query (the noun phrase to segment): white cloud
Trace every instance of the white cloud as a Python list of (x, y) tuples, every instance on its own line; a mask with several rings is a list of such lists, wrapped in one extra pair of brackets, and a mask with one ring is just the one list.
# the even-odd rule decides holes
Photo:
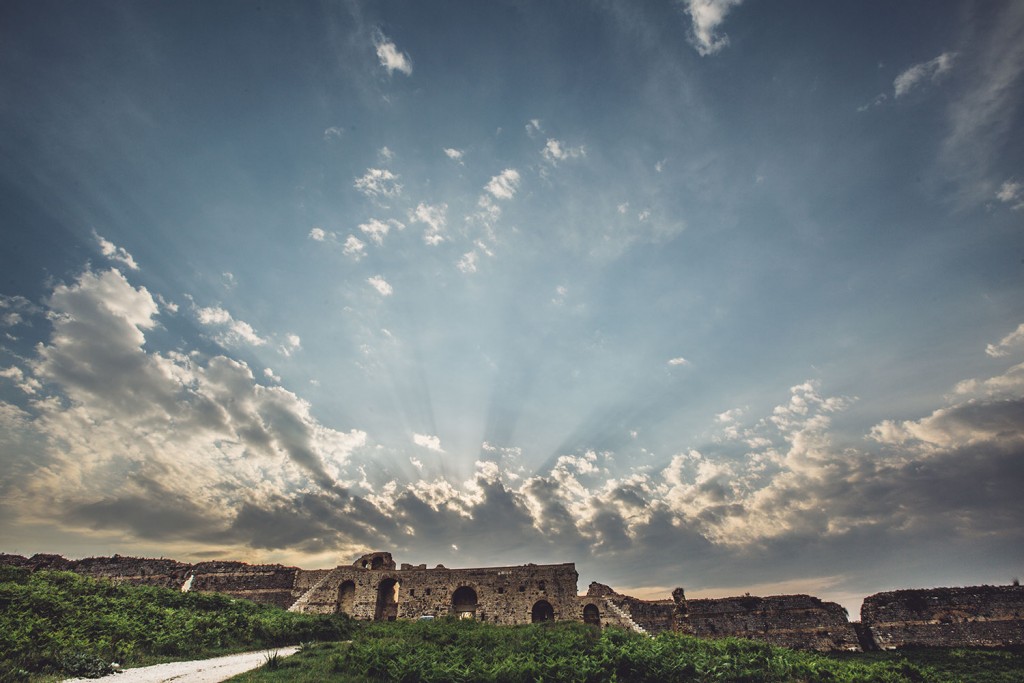
[(683, 366), (690, 365), (690, 361), (682, 357), (675, 357), (667, 361), (668, 365), (673, 366)]
[(622, 214), (626, 214), (629, 208), (629, 202), (622, 202), (617, 207), (618, 213)]
[(285, 336), (285, 341), (279, 347), (279, 352), (286, 357), (290, 357), (295, 352), (301, 349), (301, 338), (297, 334), (290, 333)]
[(32, 395), (37, 394), (42, 388), (42, 384), (34, 377), (25, 374), (21, 368), (12, 365), (11, 367), (0, 369), (0, 378), (5, 378), (14, 382), (17, 387), (27, 394)]
[(422, 202), (408, 215), (411, 223), (422, 223), (428, 226), (423, 236), (424, 243), (435, 246), (446, 240), (444, 234), (447, 223), (447, 203), (432, 205)]
[(336, 140), (340, 140), (345, 129), (336, 126), (332, 126), (325, 129), (323, 133), (323, 139), (326, 141)]
[(411, 61), (407, 55), (399, 51), (394, 43), (390, 41), (382, 34), (378, 34), (375, 41), (376, 53), (380, 61), (380, 64), (387, 69), (389, 75), (397, 71), (401, 72), (407, 76), (411, 76), (412, 72), (412, 66)]
[(514, 169), (505, 169), (500, 174), (493, 177), (485, 186), (485, 190), (497, 199), (512, 199), (518, 188), (520, 181), (520, 174)]
[(387, 146), (382, 146), (378, 151), (378, 156), (382, 162), (388, 162), (394, 159), (395, 153)]
[(356, 260), (361, 259), (364, 254), (365, 243), (353, 235), (350, 234), (347, 238), (343, 246), (343, 253), (348, 256)]
[(237, 285), (237, 280), (232, 272), (223, 272), (222, 275), (222, 279), (225, 289), (234, 289)]
[(268, 367), (264, 369), (264, 376), (269, 379), (277, 383), (281, 383), (281, 377), (275, 374), (272, 369)]
[(639, 212), (637, 217), (639, 222), (643, 222), (647, 221), (650, 217), (651, 213), (649, 209), (645, 209)]
[(228, 311), (219, 307), (206, 307), (196, 309), (197, 320), (204, 325), (211, 327), (220, 328), (213, 338), (219, 343), (226, 346), (235, 346), (243, 342), (255, 346), (261, 346), (267, 343), (267, 340), (259, 336), (251, 325), (243, 321), (234, 319)]
[(370, 239), (379, 245), (383, 244), (384, 238), (390, 231), (392, 227), (402, 230), (405, 226), (398, 221), (392, 219), (384, 221), (374, 218), (367, 222), (358, 226), (361, 231), (370, 237)]
[(358, 191), (370, 198), (393, 198), (401, 195), (403, 187), (398, 181), (399, 176), (386, 169), (369, 168), (363, 176), (355, 179), (354, 186)]
[(931, 60), (911, 66), (896, 77), (893, 83), (894, 89), (894, 97), (899, 98), (922, 82), (929, 80), (933, 82), (952, 68), (956, 53), (946, 52)]
[(543, 132), (541, 125), (540, 119), (531, 119), (525, 126), (525, 130), (530, 137), (534, 137), (538, 134)]
[(457, 268), (463, 273), (469, 274), (477, 272), (478, 268), (477, 264), (479, 257), (478, 253), (475, 251), (470, 251), (463, 254), (463, 255), (457, 263)]
[(1008, 334), (996, 344), (988, 344), (986, 348), (986, 352), (989, 356), (998, 358), (1007, 356), (1015, 349), (1024, 345), (1024, 323), (1021, 323), (1015, 330)]
[(326, 231), (319, 227), (313, 227), (310, 231), (308, 235), (309, 238), (315, 241), (321, 242), (325, 241), (327, 235)]
[(717, 35), (716, 31), (732, 8), (741, 4), (741, 0), (683, 0), (684, 10), (690, 16), (692, 23), (690, 40), (700, 55), (705, 56), (716, 53), (729, 44), (728, 36), (724, 34)]
[(441, 446), (439, 437), (434, 435), (426, 435), (417, 433), (413, 433), (413, 441), (416, 445), (438, 452), (442, 453), (444, 452)]
[(464, 162), (463, 161), (464, 151), (453, 148), (444, 148), (444, 152), (449, 159), (459, 162), (460, 164)]
[(383, 296), (390, 296), (393, 292), (392, 286), (379, 275), (375, 275), (366, 280), (377, 292)]
[(586, 151), (584, 146), (572, 147), (567, 147), (560, 141), (553, 138), (549, 138), (541, 152), (544, 159), (552, 163), (573, 159), (582, 158), (586, 156)]
[(102, 254), (110, 260), (122, 263), (131, 270), (138, 270), (139, 268), (131, 255), (124, 248), (118, 247), (111, 242), (103, 238), (94, 230), (91, 234), (100, 247)]
[(667, 164), (667, 159), (662, 159), (655, 163), (655, 170), (659, 173), (663, 172), (666, 162)]
[(1001, 186), (996, 196), (998, 200), (1004, 203), (1012, 204), (1012, 210), (1019, 210), (1024, 208), (1024, 183), (1012, 180), (1007, 180)]

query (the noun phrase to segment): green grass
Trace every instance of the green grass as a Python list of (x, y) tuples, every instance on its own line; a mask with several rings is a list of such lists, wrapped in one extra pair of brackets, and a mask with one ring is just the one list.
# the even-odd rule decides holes
[(742, 639), (705, 640), (667, 633), (653, 639), (617, 629), (598, 630), (582, 624), (566, 623), (503, 627), (458, 620), (441, 620), (433, 622), (400, 622), (368, 625), (356, 631), (350, 643), (322, 643), (303, 648), (299, 653), (277, 663), (234, 678), (235, 683), (335, 681), (341, 683), (369, 682), (424, 683), (521, 683), (550, 682), (595, 683), (604, 681), (667, 683), (678, 681), (790, 682), (815, 681), (896, 683), (934, 680), (931, 670), (906, 660), (845, 661), (821, 655), (792, 651)]
[(933, 648), (917, 647), (885, 652), (835, 654), (829, 656), (842, 661), (865, 662), (889, 662), (905, 660), (931, 670), (931, 681), (938, 683), (1021, 683), (1024, 679), (1024, 647), (1004, 648)]
[(120, 585), (67, 572), (30, 572), (22, 568), (0, 567), (0, 683), (36, 679), (41, 675), (97, 675), (108, 671), (111, 661), (126, 665), (211, 656), (231, 652), (320, 640), (340, 640), (348, 637), (355, 625), (344, 616), (302, 615), (218, 594), (188, 593), (155, 587)]

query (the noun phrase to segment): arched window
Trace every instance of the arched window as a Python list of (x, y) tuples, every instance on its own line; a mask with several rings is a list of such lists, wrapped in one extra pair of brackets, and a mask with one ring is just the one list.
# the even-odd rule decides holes
[(593, 604), (588, 604), (584, 607), (583, 616), (584, 623), (599, 626), (601, 625), (599, 608)]
[(453, 611), (458, 618), (463, 619), (474, 619), (477, 607), (477, 595), (474, 589), (468, 586), (464, 586), (457, 589), (453, 594), (452, 599)]
[(395, 621), (398, 615), (399, 597), (399, 589), (400, 585), (397, 579), (389, 578), (381, 581), (378, 587), (374, 621)]
[(536, 623), (550, 621), (554, 621), (554, 613), (552, 605), (547, 600), (538, 600), (533, 606), (531, 613), (531, 622)]
[(354, 606), (355, 596), (355, 583), (351, 580), (347, 580), (340, 585), (338, 593), (338, 611), (352, 616)]

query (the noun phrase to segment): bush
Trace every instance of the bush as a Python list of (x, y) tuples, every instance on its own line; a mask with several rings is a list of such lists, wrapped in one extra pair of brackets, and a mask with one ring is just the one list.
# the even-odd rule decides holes
[(118, 584), (65, 572), (41, 571), (33, 573), (14, 567), (0, 567), (0, 681), (17, 680), (18, 672), (64, 674), (89, 677), (109, 668), (110, 661), (133, 664), (155, 656), (196, 657), (226, 651), (296, 644), (303, 641), (334, 640), (349, 636), (355, 626), (345, 615), (304, 615), (217, 594), (189, 593), (155, 587)]

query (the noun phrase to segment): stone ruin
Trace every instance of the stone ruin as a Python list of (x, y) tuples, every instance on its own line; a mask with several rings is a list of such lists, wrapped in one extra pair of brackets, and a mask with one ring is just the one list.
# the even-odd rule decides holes
[(618, 593), (605, 584), (591, 583), (585, 596), (577, 593), (578, 574), (573, 563), (461, 569), (395, 563), (388, 551), (366, 554), (352, 564), (317, 571), (275, 564), (261, 565), (220, 561), (186, 564), (167, 559), (144, 559), (118, 556), (69, 560), (57, 555), (23, 556), (0, 554), (0, 564), (71, 571), (120, 583), (153, 585), (189, 591), (214, 591), (299, 612), (328, 614), (342, 612), (361, 620), (431, 619), (448, 615), (504, 625), (551, 621), (577, 621), (599, 626), (616, 626), (652, 635), (672, 630), (707, 638), (734, 636), (755, 639), (790, 648), (821, 651), (887, 649), (910, 645), (939, 646), (1003, 646), (1024, 644), (1024, 588), (1017, 585), (894, 591), (872, 595), (864, 600), (860, 622), (850, 622), (842, 606), (807, 595), (746, 596), (717, 599), (686, 599), (683, 588), (674, 589), (671, 599), (644, 600)]

